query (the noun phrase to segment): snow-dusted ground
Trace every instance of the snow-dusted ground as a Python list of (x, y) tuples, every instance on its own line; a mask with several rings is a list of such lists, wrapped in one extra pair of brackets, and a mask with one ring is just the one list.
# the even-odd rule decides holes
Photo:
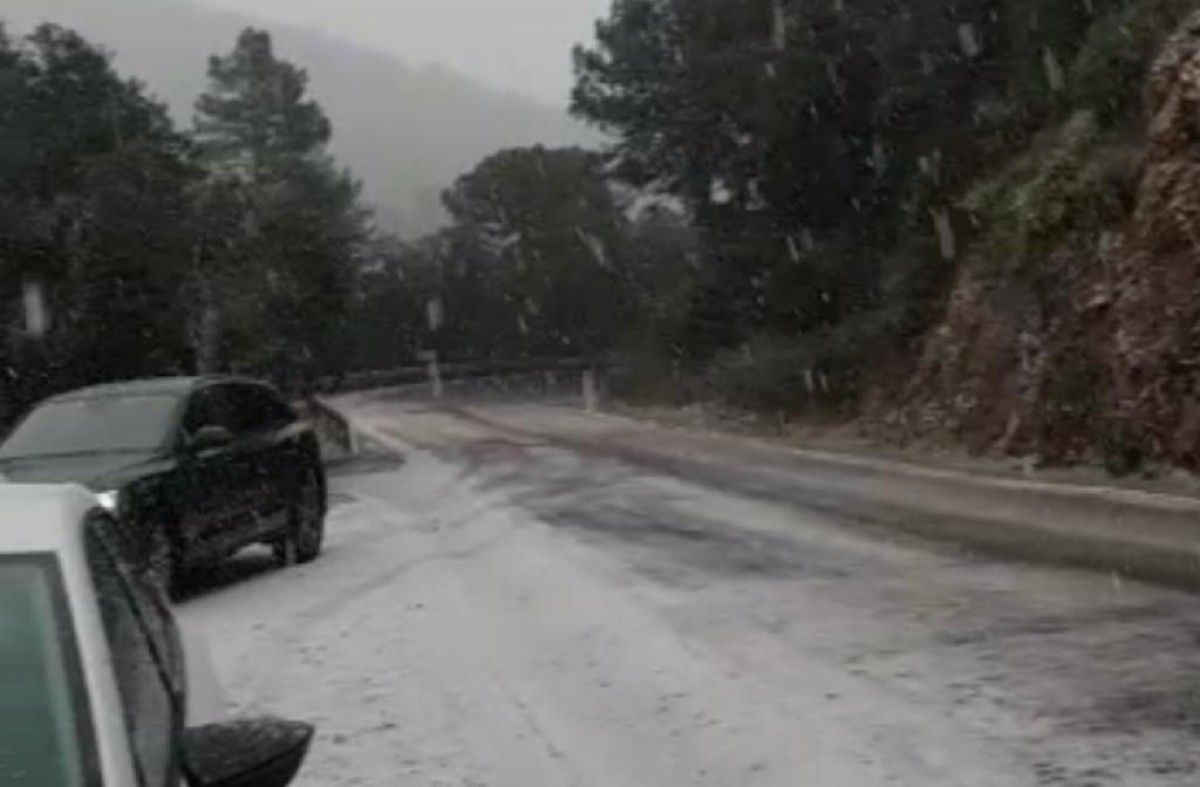
[[(534, 407), (474, 408), (512, 429), (416, 404), (364, 399), (348, 403), (359, 422), (380, 441), (405, 451), (405, 464), (368, 463), (337, 476), (326, 554), (309, 566), (274, 571), (265, 554), (248, 554), (198, 588), (179, 614), (205, 632), (234, 713), (268, 712), (315, 721), (320, 731), (301, 785), (614, 785), (915, 785), (1192, 785), (1200, 783), (1200, 609), (1193, 596), (1091, 574), (1001, 563), (848, 523), (756, 491), (753, 484), (694, 479), (530, 435), (521, 426), (603, 440), (609, 433), (667, 451), (689, 450), (664, 433), (640, 432), (626, 422)], [(742, 468), (731, 446), (727, 476), (735, 482)]]

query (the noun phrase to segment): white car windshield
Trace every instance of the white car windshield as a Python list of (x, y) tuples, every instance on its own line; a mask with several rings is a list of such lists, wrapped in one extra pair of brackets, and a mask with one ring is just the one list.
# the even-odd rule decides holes
[(0, 716), (21, 722), (0, 724), (0, 783), (78, 787), (96, 783), (87, 706), (70, 621), (53, 557), (0, 557)]

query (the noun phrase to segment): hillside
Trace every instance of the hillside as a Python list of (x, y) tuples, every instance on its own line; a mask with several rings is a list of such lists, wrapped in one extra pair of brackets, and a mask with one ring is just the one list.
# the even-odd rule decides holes
[(263, 24), (242, 16), (203, 9), (179, 0), (5, 0), (0, 16), (17, 33), (43, 20), (71, 27), (114, 52), (120, 72), (142, 79), (169, 106), (180, 123), (190, 123), (192, 102), (203, 88), (207, 56), (230, 49), (237, 33), (249, 24), (267, 27), (273, 33), (279, 54), (309, 70), (312, 94), (320, 101), (335, 125), (333, 153), (363, 180), (367, 197), (379, 207), (380, 221), (410, 235), (420, 234), (443, 220), (439, 192), (487, 155), (501, 148), (538, 143), (594, 145), (598, 137), (557, 108), (544, 106), (522, 96), (497, 92), (440, 67), (413, 67), (385, 53), (360, 48), (316, 30)]
[(1099, 462), (1116, 474), (1151, 469), (1162, 464), (1200, 470), (1200, 307), (1200, 263), (1194, 219), (1200, 198), (1200, 171), (1195, 158), (1200, 81), (1200, 12), (1185, 18), (1172, 35), (1154, 39), (1152, 65), (1139, 84), (1142, 99), (1125, 116), (1104, 120), (1094, 109), (1079, 107), (1067, 120), (1042, 132), (1026, 151), (975, 184), (958, 204), (980, 227), (955, 274), (944, 317), (930, 332), (906, 386), (882, 382), (868, 399), (868, 427), (900, 442), (932, 440), (962, 442), (974, 451), (1026, 455), (1048, 464)]

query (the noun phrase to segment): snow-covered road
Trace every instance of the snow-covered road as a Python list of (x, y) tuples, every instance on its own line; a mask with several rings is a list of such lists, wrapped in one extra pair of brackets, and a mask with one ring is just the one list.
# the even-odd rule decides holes
[[(179, 614), (205, 631), (234, 713), (270, 712), (315, 721), (320, 731), (301, 785), (494, 785), (498, 787), (682, 785), (915, 785), (1195, 785), (1200, 781), (1200, 606), (1194, 596), (1087, 573), (1002, 563), (881, 531), (713, 477), (696, 478), (536, 434), (611, 435), (668, 450), (671, 434), (638, 429), (628, 422), (530, 406), (475, 408), (468, 413), (364, 397), (347, 403), (358, 422), (380, 443), (405, 452), (403, 465), (376, 456), (336, 476), (326, 552), (315, 564), (277, 572), (265, 554), (249, 553), (201, 586)], [(736, 448), (730, 447), (727, 473), (732, 483), (742, 471)]]

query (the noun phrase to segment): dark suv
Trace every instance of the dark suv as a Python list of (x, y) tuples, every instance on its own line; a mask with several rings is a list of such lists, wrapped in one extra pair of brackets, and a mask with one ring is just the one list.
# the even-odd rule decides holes
[(127, 530), (164, 587), (173, 592), (184, 569), (220, 560), (253, 543), (271, 544), (280, 563), (307, 562), (317, 557), (322, 545), (327, 498), (325, 478), (317, 441), (310, 425), (300, 419), (271, 385), (230, 376), (144, 380), (93, 387), (51, 397), (33, 409), (0, 446), (0, 473), (13, 482), (77, 482), (90, 487)]

